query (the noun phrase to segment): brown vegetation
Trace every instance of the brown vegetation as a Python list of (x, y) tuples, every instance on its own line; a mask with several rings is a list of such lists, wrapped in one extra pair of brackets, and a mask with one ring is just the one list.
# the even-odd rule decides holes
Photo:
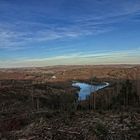
[[(16, 69), (1, 69), (0, 72), (0, 139), (5, 138), (11, 140), (17, 139), (44, 140), (44, 139), (51, 140), (67, 139), (72, 140), (111, 140), (128, 140), (134, 139), (138, 140), (140, 135), (140, 66), (124, 66), (120, 65), (118, 66), (68, 66), (54, 67), (38, 68)], [(109, 82), (110, 86), (90, 95), (85, 101), (78, 101), (77, 89), (71, 86), (73, 80), (85, 81), (85, 82), (93, 84), (103, 82)], [(54, 75), (57, 78), (53, 78)]]

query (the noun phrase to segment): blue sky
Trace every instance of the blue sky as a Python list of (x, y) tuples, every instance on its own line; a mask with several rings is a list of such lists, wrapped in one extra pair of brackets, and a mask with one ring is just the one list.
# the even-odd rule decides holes
[(12, 67), (35, 66), (59, 65), (68, 64), (136, 64), (140, 64), (140, 0), (41, 0), (0, 0), (0, 67)]

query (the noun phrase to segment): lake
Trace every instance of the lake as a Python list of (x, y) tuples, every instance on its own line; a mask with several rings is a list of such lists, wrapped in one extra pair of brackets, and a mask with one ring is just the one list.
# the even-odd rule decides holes
[(110, 85), (108, 84), (110, 83), (105, 82), (101, 84), (92, 85), (90, 84), (79, 82), (73, 82), (72, 86), (75, 87), (81, 88), (80, 89), (79, 93), (78, 91), (79, 96), (79, 100), (85, 100), (87, 96), (88, 96), (92, 93), (97, 91)]

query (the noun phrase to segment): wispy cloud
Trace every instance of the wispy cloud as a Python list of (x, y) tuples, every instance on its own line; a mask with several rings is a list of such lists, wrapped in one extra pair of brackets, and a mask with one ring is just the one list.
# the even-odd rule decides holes
[[(30, 47), (33, 47), (34, 44), (38, 44), (44, 42), (58, 40), (68, 39), (82, 37), (80, 36), (96, 35), (111, 31), (116, 27), (111, 23), (116, 23), (124, 20), (130, 16), (137, 15), (135, 14), (140, 12), (140, 2), (136, 1), (135, 3), (131, 1), (125, 2), (125, 1), (119, 4), (116, 4), (116, 6), (112, 5), (112, 8), (109, 9), (113, 11), (111, 13), (108, 9), (104, 10), (101, 10), (104, 4), (108, 6), (109, 8), (109, 5), (110, 1), (105, 2), (101, 1), (103, 2), (94, 1), (97, 6), (98, 7), (94, 7), (85, 14), (78, 14), (72, 16), (74, 17), (69, 17), (69, 21), (67, 16), (59, 16), (61, 15), (63, 11), (62, 12), (63, 7), (60, 5), (65, 3), (66, 2), (62, 1), (59, 2), (59, 6), (55, 8), (54, 10), (51, 6), (47, 8), (50, 10), (44, 9), (43, 5), (36, 13), (37, 4), (36, 6), (35, 4), (31, 7), (26, 5), (27, 7), (27, 11), (25, 11), (24, 7), (20, 7), (20, 8), (16, 5), (2, 1), (1, 3), (0, 1), (2, 9), (7, 9), (1, 14), (3, 18), (2, 22), (0, 22), (0, 49), (8, 49), (12, 50), (23, 49)], [(57, 13), (54, 13), (55, 17), (51, 17), (50, 14), (51, 10), (58, 11), (62, 11)], [(23, 14), (23, 18), (18, 16), (18, 12), (16, 17), (15, 15), (18, 11), (22, 17)], [(7, 8), (11, 8), (11, 13), (8, 14), (8, 10)], [(14, 17), (12, 21), (10, 14)], [(85, 1), (90, 4), (91, 1)], [(36, 16), (38, 17), (38, 20), (35, 20)], [(66, 15), (68, 13), (67, 9), (66, 11)], [(20, 12), (22, 8), (23, 12)], [(88, 6), (87, 9), (84, 9), (88, 11)], [(5, 12), (6, 14), (3, 13)], [(13, 11), (13, 16), (12, 14)]]
[[(134, 63), (139, 63), (138, 61), (140, 57), (140, 50), (136, 48), (139, 44), (138, 38), (139, 34), (140, 27), (134, 27), (136, 22), (138, 26), (140, 13), (140, 0), (117, 0), (81, 0), (79, 3), (79, 0), (49, 0), (40, 2), (39, 0), (35, 0), (23, 1), (19, 3), (19, 1), (1, 0), (0, 4), (0, 67), (27, 66), (43, 66), (48, 65), (63, 64), (87, 64), (110, 63), (123, 63), (127, 62)], [(132, 38), (128, 35), (129, 29), (134, 30)], [(122, 30), (126, 38), (125, 38), (121, 36)], [(109, 38), (105, 38), (107, 34)], [(127, 39), (127, 43), (126, 44), (125, 39)], [(114, 46), (119, 48), (113, 48)], [(110, 34), (108, 35), (108, 31)]]
[(82, 64), (140, 64), (139, 60), (140, 58), (140, 50), (138, 49), (136, 50), (125, 50), (121, 51), (101, 52), (92, 53), (90, 52), (86, 54), (82, 52), (67, 54), (69, 55), (52, 56), (54, 57), (42, 58), (35, 59), (29, 58), (25, 58), (18, 60), (14, 60), (16, 61), (10, 60), (0, 61), (0, 67), (21, 67), (42, 66), (59, 65), (64, 65), (77, 64), (75, 65)]
[(3, 49), (9, 49), (13, 50), (18, 49), (22, 49), (30, 46), (33, 44), (39, 43), (41, 42), (45, 42), (53, 40), (62, 39), (67, 39), (76, 38), (82, 36), (91, 35), (95, 35), (106, 32), (110, 30), (111, 30), (111, 28), (107, 28), (107, 29), (95, 26), (94, 27), (90, 27), (87, 25), (83, 25), (78, 27), (78, 24), (74, 24), (76, 25), (65, 27), (57, 27), (53, 29), (45, 29), (34, 31), (18, 31), (18, 29), (11, 29), (13, 28), (8, 29), (9, 27), (6, 29), (0, 29), (0, 43), (1, 41), (0, 48)]

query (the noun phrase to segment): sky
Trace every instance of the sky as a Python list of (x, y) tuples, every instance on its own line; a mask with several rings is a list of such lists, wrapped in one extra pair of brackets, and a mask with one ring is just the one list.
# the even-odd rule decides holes
[(0, 0), (0, 68), (15, 67), (32, 67), (37, 66), (60, 65), (76, 65), (119, 64), (140, 64), (140, 0)]

